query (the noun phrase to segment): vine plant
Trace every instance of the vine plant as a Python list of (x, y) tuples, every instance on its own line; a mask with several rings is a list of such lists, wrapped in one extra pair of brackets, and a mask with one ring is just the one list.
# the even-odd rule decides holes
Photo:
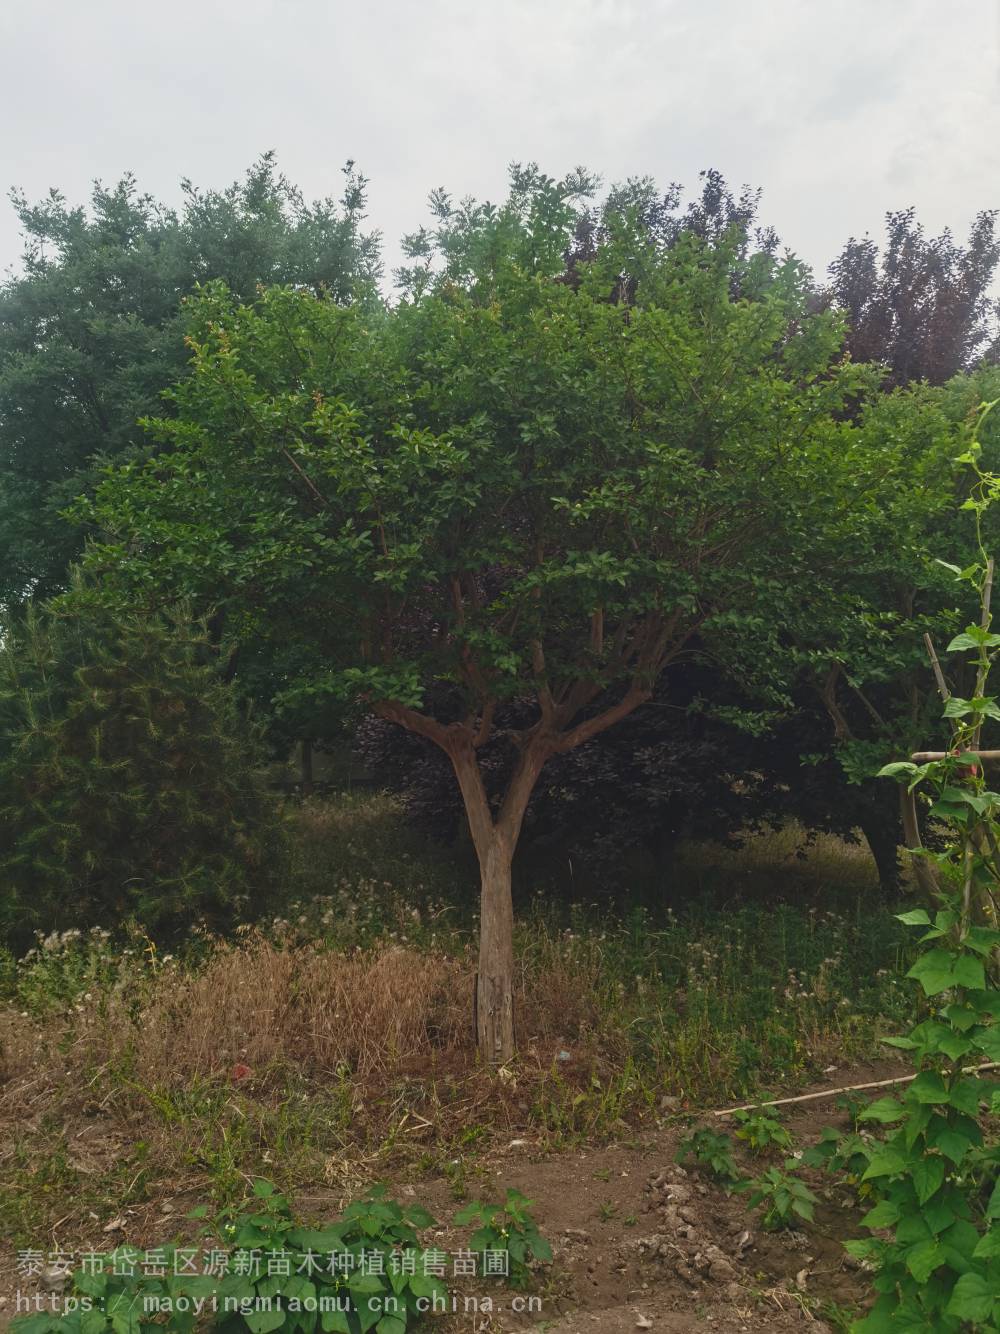
[(1000, 794), (991, 787), (981, 739), (985, 723), (1000, 720), (1000, 703), (989, 692), (989, 679), (1000, 645), (1000, 635), (992, 630), (993, 561), (983, 544), (982, 517), (1000, 495), (1000, 476), (982, 471), (976, 426), (970, 446), (959, 461), (975, 471), (972, 494), (962, 507), (975, 513), (978, 558), (968, 568), (948, 567), (979, 594), (980, 618), (947, 645), (947, 654), (968, 656), (956, 665), (973, 684), (969, 696), (952, 694), (932, 645), (928, 645), (952, 731), (949, 751), (924, 753), (881, 770), (931, 799), (927, 815), (948, 829), (948, 840), (942, 851), (919, 850), (934, 871), (937, 903), (901, 914), (904, 923), (922, 929), (923, 951), (907, 975), (921, 983), (931, 1013), (906, 1036), (888, 1041), (911, 1054), (918, 1072), (901, 1094), (879, 1098), (859, 1118), (886, 1126), (889, 1137), (871, 1146), (861, 1180), (875, 1202), (862, 1223), (874, 1235), (847, 1245), (873, 1272), (877, 1298), (871, 1311), (853, 1327), (856, 1333), (1000, 1331), (1000, 1145), (985, 1142), (989, 1115), (1000, 1113), (1000, 1086), (990, 1067), (1000, 1061), (997, 900), (1000, 889)]

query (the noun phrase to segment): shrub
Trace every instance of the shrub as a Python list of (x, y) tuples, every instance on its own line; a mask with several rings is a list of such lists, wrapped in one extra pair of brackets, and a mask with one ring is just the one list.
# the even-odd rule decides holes
[[(450, 1293), (445, 1281), (447, 1252), (421, 1245), (419, 1233), (437, 1225), (429, 1213), (417, 1203), (403, 1208), (378, 1185), (346, 1208), (339, 1220), (312, 1229), (295, 1220), (287, 1199), (266, 1180), (256, 1179), (251, 1200), (204, 1225), (203, 1269), (198, 1273), (198, 1248), (166, 1245), (142, 1253), (125, 1246), (105, 1255), (89, 1255), (83, 1268), (73, 1274), (64, 1309), (17, 1318), (11, 1326), (19, 1334), (119, 1334), (156, 1328), (186, 1334), (196, 1327), (232, 1334), (316, 1334), (321, 1330), (329, 1334), (406, 1334), (427, 1315), (447, 1311)], [(547, 1262), (553, 1254), (527, 1209), (532, 1202), (511, 1189), (502, 1208), (474, 1204), (455, 1217), (455, 1224), (481, 1223), (462, 1254), (471, 1261), (477, 1251), (483, 1254), (483, 1277), (508, 1281), (513, 1288), (528, 1285), (531, 1260)], [(204, 1218), (207, 1211), (203, 1205), (190, 1216)]]
[(0, 928), (19, 945), (35, 930), (60, 930), (135, 917), (148, 929), (171, 930), (198, 916), (218, 925), (242, 896), (261, 891), (279, 866), (282, 841), (276, 808), (263, 785), (259, 744), (219, 674), (208, 638), (179, 615), (149, 619), (113, 613), (79, 585), (61, 599), (32, 612), (8, 634), (0, 650), (0, 871), (3, 887)]
[(541, 1234), (529, 1209), (533, 1202), (515, 1189), (508, 1189), (504, 1205), (488, 1205), (475, 1200), (455, 1215), (455, 1225), (479, 1224), (470, 1241), (470, 1247), (475, 1251), (505, 1255), (508, 1263), (507, 1277), (511, 1286), (517, 1288), (527, 1287), (530, 1279), (532, 1262), (549, 1263), (552, 1259), (552, 1251), (548, 1242)]
[(789, 1150), (792, 1146), (792, 1138), (789, 1132), (781, 1123), (776, 1111), (770, 1115), (762, 1109), (734, 1113), (740, 1128), (735, 1131), (736, 1138), (744, 1141), (752, 1153), (759, 1154), (771, 1149)]
[(758, 1177), (739, 1183), (735, 1189), (749, 1193), (748, 1209), (761, 1208), (763, 1226), (769, 1230), (794, 1227), (798, 1220), (811, 1221), (817, 1197), (796, 1175), (797, 1164), (795, 1159), (786, 1159), (784, 1169), (776, 1166), (769, 1167)]
[(880, 773), (907, 783), (909, 793), (932, 802), (925, 814), (945, 829), (944, 847), (934, 855), (921, 848), (928, 905), (902, 913), (900, 921), (922, 930), (923, 951), (906, 975), (919, 983), (933, 1011), (906, 1036), (886, 1040), (911, 1055), (917, 1073), (899, 1093), (874, 1100), (859, 1119), (885, 1127), (886, 1138), (875, 1143), (861, 1181), (870, 1185), (875, 1204), (861, 1221), (872, 1236), (846, 1243), (851, 1254), (871, 1269), (877, 1298), (869, 1314), (854, 1327), (858, 1334), (924, 1329), (953, 1334), (972, 1328), (983, 1334), (1000, 1331), (1000, 1154), (995, 1119), (1000, 1100), (992, 1070), (1000, 1055), (997, 959), (1000, 946), (997, 893), (1000, 883), (1000, 792), (990, 785), (981, 752), (984, 728), (1000, 718), (1000, 708), (988, 689), (1000, 646), (991, 611), (995, 565), (982, 543), (983, 513), (1000, 499), (1000, 476), (980, 471), (981, 448), (973, 432), (968, 450), (956, 461), (970, 465), (976, 477), (964, 509), (975, 513), (978, 560), (965, 569), (946, 566), (979, 594), (980, 617), (946, 645), (945, 654), (970, 654), (963, 662), (947, 656), (942, 667), (929, 639), (928, 646), (952, 734), (950, 748), (887, 764)]
[(676, 1156), (678, 1163), (690, 1158), (721, 1181), (728, 1189), (740, 1180), (740, 1173), (734, 1158), (732, 1141), (727, 1134), (714, 1132), (704, 1126), (694, 1130), (680, 1142)]

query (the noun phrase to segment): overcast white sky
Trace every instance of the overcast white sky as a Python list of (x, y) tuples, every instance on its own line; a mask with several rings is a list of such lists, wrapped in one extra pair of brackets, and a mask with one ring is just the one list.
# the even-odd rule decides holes
[[(426, 219), (424, 201), (431, 186), (493, 198), (502, 195), (507, 162), (534, 159), (553, 176), (581, 163), (612, 180), (639, 173), (696, 186), (699, 169), (718, 166), (731, 181), (764, 187), (763, 216), (802, 257), (823, 268), (848, 235), (880, 231), (884, 211), (913, 203), (931, 231), (949, 224), (961, 235), (977, 209), (1000, 206), (1000, 0), (419, 0), (172, 0), (0, 0), (0, 183), (39, 196), (55, 184), (74, 202), (84, 200), (94, 176), (110, 183), (130, 168), (144, 189), (175, 203), (184, 174), (202, 185), (227, 185), (265, 148), (276, 148), (281, 168), (310, 196), (340, 192), (342, 162), (352, 156), (371, 179), (371, 219), (391, 243)], [(0, 212), (0, 271), (16, 260), (20, 250), (16, 221), (6, 205)]]

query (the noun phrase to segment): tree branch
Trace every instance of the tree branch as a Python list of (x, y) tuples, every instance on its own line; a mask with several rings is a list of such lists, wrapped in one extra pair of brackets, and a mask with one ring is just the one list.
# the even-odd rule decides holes
[(604, 609), (600, 606), (592, 613), (591, 622), (590, 649), (595, 655), (599, 656), (603, 653), (604, 637)]
[(373, 711), (380, 717), (398, 724), (408, 730), (432, 740), (443, 749), (447, 751), (452, 743), (450, 738), (456, 730), (464, 730), (461, 724), (444, 724), (435, 719), (397, 701), (389, 700), (382, 700), (372, 703)]
[(375, 702), (372, 706), (376, 714), (434, 742), (448, 755), (452, 763), (462, 795), (474, 844), (480, 858), (485, 857), (495, 831), (494, 823), (475, 750), (475, 741), (468, 727), (461, 723), (445, 724), (397, 701), (384, 700)]
[(477, 749), (485, 745), (489, 739), (492, 729), (492, 725), (496, 707), (496, 700), (491, 698), (484, 702), (477, 731), (473, 739), (473, 746)]
[(847, 720), (837, 701), (836, 694), (836, 688), (841, 672), (841, 664), (834, 662), (830, 668), (821, 686), (816, 687), (833, 723), (836, 738), (841, 741), (853, 739), (853, 733)]
[(652, 692), (651, 688), (632, 685), (620, 702), (603, 712), (585, 720), (569, 731), (554, 739), (553, 749), (559, 753), (565, 753), (606, 730), (625, 717), (651, 698)]
[(551, 726), (554, 720), (555, 712), (555, 705), (550, 687), (546, 675), (546, 663), (543, 645), (540, 639), (533, 639), (531, 643), (532, 661), (532, 669), (536, 679), (536, 693), (543, 722), (547, 726)]
[(950, 693), (935, 648), (933, 641), (929, 633), (925, 633), (924, 640), (930, 662), (941, 698), (946, 704), (950, 697)]

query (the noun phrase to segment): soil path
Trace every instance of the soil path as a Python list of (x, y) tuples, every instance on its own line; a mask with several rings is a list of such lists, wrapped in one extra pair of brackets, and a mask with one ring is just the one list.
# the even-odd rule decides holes
[[(493, 1146), (478, 1159), (479, 1179), (468, 1186), (470, 1196), (495, 1199), (512, 1186), (534, 1200), (533, 1213), (554, 1250), (554, 1264), (534, 1294), (536, 1308), (513, 1309), (514, 1294), (494, 1280), (462, 1280), (456, 1308), (430, 1326), (440, 1331), (500, 1332), (543, 1329), (554, 1334), (617, 1334), (646, 1328), (661, 1334), (704, 1334), (708, 1330), (777, 1334), (798, 1329), (820, 1334), (839, 1327), (825, 1318), (831, 1307), (857, 1308), (868, 1295), (861, 1275), (847, 1264), (841, 1240), (859, 1233), (856, 1214), (845, 1195), (827, 1180), (805, 1174), (821, 1200), (814, 1224), (792, 1233), (763, 1232), (741, 1195), (728, 1196), (700, 1172), (677, 1166), (674, 1155), (685, 1127), (672, 1123), (619, 1144), (547, 1154), (531, 1136)], [(447, 1179), (404, 1172), (390, 1177), (390, 1189), (402, 1200), (419, 1198), (438, 1218), (449, 1218), (457, 1207)], [(800, 1147), (812, 1143), (825, 1125), (847, 1126), (834, 1096), (784, 1108), (784, 1121)], [(143, 1246), (166, 1210), (177, 1217), (197, 1201), (178, 1198), (157, 1202), (125, 1222), (130, 1243)], [(297, 1209), (306, 1216), (330, 1216), (340, 1208), (341, 1184), (294, 1193)], [(858, 1083), (907, 1073), (901, 1066), (881, 1064), (838, 1070), (825, 1086)], [(6, 1262), (0, 1275), (0, 1326), (14, 1313), (17, 1275)], [(457, 1230), (444, 1226), (428, 1242), (449, 1253), (464, 1244)], [(108, 1247), (108, 1237), (72, 1239), (80, 1246)], [(720, 1130), (733, 1124), (712, 1122)]]

